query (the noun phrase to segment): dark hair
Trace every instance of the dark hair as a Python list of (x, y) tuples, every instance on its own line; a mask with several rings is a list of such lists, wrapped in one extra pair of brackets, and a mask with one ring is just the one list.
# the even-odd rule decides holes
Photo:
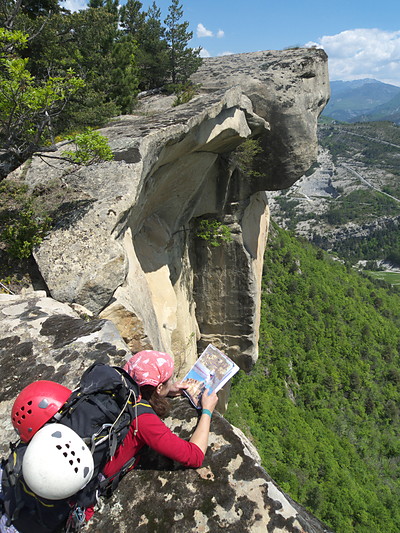
[(160, 418), (164, 418), (168, 414), (170, 409), (170, 405), (169, 401), (165, 398), (160, 396), (157, 391), (155, 386), (151, 385), (144, 385), (140, 387), (140, 391), (143, 398), (148, 401), (156, 413)]

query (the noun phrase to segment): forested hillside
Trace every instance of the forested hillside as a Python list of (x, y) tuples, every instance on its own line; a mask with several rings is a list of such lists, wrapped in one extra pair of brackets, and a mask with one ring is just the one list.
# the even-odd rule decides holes
[(398, 531), (400, 520), (400, 440), (400, 369), (400, 290), (365, 277), (341, 262), (332, 260), (325, 252), (273, 225), (265, 255), (260, 336), (260, 357), (253, 371), (248, 376), (241, 372), (233, 384), (227, 418), (245, 432), (256, 445), (262, 457), (264, 467), (276, 482), (295, 499), (332, 527), (338, 533), (364, 532), (385, 533)]

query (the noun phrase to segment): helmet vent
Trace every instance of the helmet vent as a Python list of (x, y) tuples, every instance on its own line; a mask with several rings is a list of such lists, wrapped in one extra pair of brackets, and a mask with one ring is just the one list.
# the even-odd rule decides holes
[[(29, 442), (32, 436), (49, 421), (54, 415), (64, 404), (71, 392), (68, 388), (55, 382), (44, 380), (38, 380), (26, 386), (18, 395), (13, 404), (11, 416), (13, 425), (19, 433), (20, 437), (23, 442)], [(49, 431), (50, 436), (53, 431)]]
[[(88, 447), (85, 446), (85, 453), (81, 452), (82, 441), (78, 434), (66, 426), (55, 423), (46, 425), (37, 432), (27, 448), (23, 459), (22, 472), (28, 487), (40, 497), (52, 500), (68, 498), (82, 489), (91, 480), (94, 470), (94, 464), (93, 457)], [(54, 441), (51, 437), (59, 439)]]

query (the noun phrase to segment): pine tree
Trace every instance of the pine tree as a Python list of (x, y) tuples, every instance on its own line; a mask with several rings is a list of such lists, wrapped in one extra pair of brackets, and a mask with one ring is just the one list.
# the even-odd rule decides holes
[(127, 0), (125, 5), (121, 6), (120, 11), (120, 25), (122, 29), (123, 33), (127, 34), (131, 37), (135, 38), (140, 45), (143, 35), (144, 24), (145, 24), (146, 13), (142, 11), (143, 4), (138, 0)]
[(168, 44), (171, 79), (173, 84), (183, 84), (189, 79), (190, 75), (198, 69), (202, 61), (199, 55), (200, 49), (187, 48), (188, 43), (193, 36), (193, 32), (187, 32), (189, 22), (180, 22), (183, 16), (183, 10), (182, 5), (179, 5), (179, 0), (173, 0), (168, 10), (170, 12), (165, 20), (166, 28), (166, 39)]
[(110, 13), (111, 13), (116, 16), (118, 15), (119, 4), (119, 0), (89, 0), (88, 5), (88, 7), (93, 8), (104, 8)]
[(161, 12), (154, 1), (146, 15), (142, 38), (139, 43), (139, 47), (137, 59), (140, 70), (140, 85), (143, 90), (155, 88), (163, 85), (168, 80), (169, 72), (168, 47), (165, 38), (165, 29), (161, 22)]
[(117, 104), (122, 113), (131, 113), (133, 109), (138, 89), (139, 80), (136, 56), (137, 56), (137, 46), (135, 41), (128, 37), (114, 44), (111, 56), (112, 60), (112, 67), (109, 76), (109, 84), (108, 97)]

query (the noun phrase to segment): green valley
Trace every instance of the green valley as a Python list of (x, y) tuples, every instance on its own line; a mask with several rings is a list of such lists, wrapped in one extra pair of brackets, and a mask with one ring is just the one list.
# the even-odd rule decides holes
[(338, 533), (365, 532), (384, 533), (396, 531), (400, 522), (400, 443), (399, 439), (400, 419), (400, 353), (400, 289), (357, 272), (349, 265), (331, 258), (328, 254), (273, 224), (265, 256), (259, 350), (259, 360), (250, 374), (239, 373), (232, 388), (227, 418), (252, 440), (261, 454), (263, 465), (275, 481), (292, 497), (309, 509)]

